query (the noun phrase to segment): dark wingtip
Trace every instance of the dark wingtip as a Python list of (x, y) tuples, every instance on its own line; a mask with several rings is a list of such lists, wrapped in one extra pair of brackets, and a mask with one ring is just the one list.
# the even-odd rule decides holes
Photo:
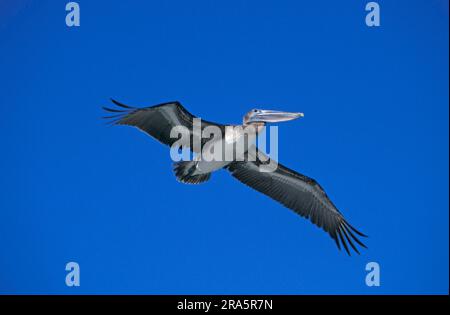
[(349, 244), (357, 254), (361, 254), (360, 253), (357, 248), (353, 243), (346, 230), (345, 225), (341, 227), (343, 233), (346, 239)]
[(357, 234), (362, 237), (366, 237), (367, 239), (368, 235), (366, 235), (363, 233), (359, 231), (350, 224), (345, 220), (344, 221), (344, 222), (351, 230)]
[(339, 240), (335, 232), (331, 233), (330, 234), (333, 239), (334, 239), (339, 250), (340, 251), (341, 251), (341, 247), (339, 241)]
[(123, 113), (127, 111), (124, 110), (113, 109), (108, 107), (103, 106), (102, 109), (109, 112), (118, 113)]
[(349, 256), (351, 256), (351, 254), (348, 247), (342, 234), (340, 228), (338, 228), (337, 231), (340, 238), (340, 240), (342, 244), (344, 247), (344, 248)]
[(118, 115), (103, 116), (100, 118), (105, 119), (113, 119), (123, 117), (123, 115), (121, 114), (116, 114)]
[(345, 229), (351, 237), (355, 241), (362, 247), (367, 249), (367, 246), (363, 243), (353, 234), (351, 229), (345, 221), (344, 224), (343, 223)]
[(114, 125), (118, 124), (123, 117), (129, 113), (132, 108), (126, 105), (120, 103), (111, 98), (111, 101), (115, 104), (124, 109), (121, 109), (111, 108), (103, 106), (102, 107), (103, 110), (110, 113), (113, 113), (113, 115), (104, 116), (101, 118), (106, 119), (110, 120), (106, 123), (109, 125)]
[(123, 108), (128, 109), (133, 109), (134, 107), (129, 106), (119, 102), (112, 98), (109, 99), (116, 105)]
[(361, 255), (360, 251), (357, 247), (354, 242), (366, 249), (369, 248), (359, 240), (355, 234), (353, 234), (351, 226), (344, 220), (342, 219), (339, 225), (334, 229), (329, 232), (330, 236), (334, 239), (339, 250), (341, 250), (341, 243), (344, 248), (347, 254), (351, 257), (351, 252), (350, 247), (359, 255)]

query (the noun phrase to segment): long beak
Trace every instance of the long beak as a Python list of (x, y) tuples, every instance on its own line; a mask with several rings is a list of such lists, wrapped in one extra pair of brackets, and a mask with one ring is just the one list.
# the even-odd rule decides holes
[(250, 122), (261, 122), (272, 123), (279, 122), (288, 121), (296, 119), (300, 117), (304, 117), (304, 114), (302, 113), (287, 112), (270, 110), (262, 110), (254, 116), (250, 118)]

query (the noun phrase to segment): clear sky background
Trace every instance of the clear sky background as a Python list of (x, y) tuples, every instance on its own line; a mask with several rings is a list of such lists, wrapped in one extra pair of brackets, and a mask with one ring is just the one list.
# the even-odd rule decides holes
[[(347, 294), (448, 293), (449, 265), (449, 145), (449, 82), (448, 1), (378, 1), (381, 7), (381, 28), (365, 26), (365, 1), (81, 1), (81, 27), (69, 29), (65, 23), (65, 1), (0, 0), (0, 293), (166, 293)], [(226, 123), (240, 123), (244, 113), (255, 107), (305, 112), (305, 118), (279, 126), (279, 159), (285, 165), (318, 180), (351, 223), (370, 236), (366, 241), (369, 249), (351, 257), (339, 251), (326, 233), (277, 203), (237, 182), (225, 171), (218, 172), (203, 186), (180, 185), (174, 178), (168, 149), (134, 128), (107, 126), (100, 118), (110, 96), (134, 106), (146, 106), (179, 99), (189, 111), (205, 119)], [(81, 264), (81, 287), (65, 286), (65, 266), (71, 260)], [(365, 286), (365, 265), (373, 260), (381, 266), (381, 287)]]

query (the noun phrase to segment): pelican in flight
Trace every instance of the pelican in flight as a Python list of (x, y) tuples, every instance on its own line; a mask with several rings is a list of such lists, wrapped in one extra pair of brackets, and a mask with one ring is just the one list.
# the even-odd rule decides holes
[[(296, 113), (268, 110), (253, 109), (244, 116), (242, 125), (227, 125), (201, 120), (197, 130), (194, 122), (197, 118), (186, 110), (180, 103), (176, 101), (143, 108), (136, 108), (111, 100), (117, 107), (113, 108), (103, 107), (104, 110), (113, 114), (105, 117), (114, 125), (126, 125), (135, 127), (166, 145), (172, 147), (179, 139), (171, 134), (172, 128), (181, 126), (188, 134), (189, 140), (182, 144), (191, 151), (197, 154), (195, 158), (189, 161), (174, 162), (174, 173), (178, 180), (184, 183), (197, 184), (207, 181), (213, 172), (224, 168), (235, 178), (244, 184), (264, 194), (309, 220), (329, 234), (340, 250), (342, 245), (350, 256), (349, 244), (353, 250), (359, 254), (356, 243), (360, 246), (367, 248), (357, 237), (367, 237), (349, 224), (342, 214), (329, 198), (322, 187), (315, 180), (290, 169), (278, 163), (273, 171), (261, 171), (261, 167), (268, 165), (273, 161), (261, 151), (254, 152), (248, 148), (256, 146), (236, 146), (245, 139), (253, 144), (257, 135), (267, 124), (293, 120), (303, 116), (303, 113)], [(204, 147), (213, 146), (218, 144), (226, 149), (233, 146), (235, 158), (230, 160), (225, 159), (217, 160), (204, 158), (204, 152), (211, 152), (215, 150), (204, 150)], [(214, 127), (220, 129), (222, 136), (218, 139), (203, 138), (201, 133), (209, 127)], [(198, 147), (192, 144), (196, 142), (202, 145)], [(227, 129), (231, 126), (240, 128)]]

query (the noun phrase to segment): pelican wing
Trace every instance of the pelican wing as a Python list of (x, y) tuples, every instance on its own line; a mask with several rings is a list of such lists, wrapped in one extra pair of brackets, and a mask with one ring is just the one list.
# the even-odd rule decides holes
[(321, 186), (313, 179), (296, 172), (278, 163), (276, 170), (272, 172), (261, 172), (259, 168), (269, 165), (270, 161), (268, 157), (261, 152), (257, 152), (259, 157), (265, 156), (262, 160), (254, 155), (252, 161), (232, 162), (228, 167), (232, 176), (248, 186), (264, 194), (286, 206), (324, 230), (334, 239), (339, 249), (341, 249), (340, 242), (350, 256), (350, 252), (347, 243), (359, 254), (359, 252), (353, 241), (365, 248), (367, 247), (358, 239), (357, 235), (364, 237), (366, 236), (349, 224), (331, 201)]
[(106, 111), (114, 114), (103, 118), (111, 119), (111, 124), (133, 126), (139, 129), (158, 140), (160, 142), (169, 146), (179, 139), (179, 136), (171, 137), (171, 129), (177, 126), (186, 127), (189, 133), (189, 143), (186, 142), (182, 144), (193, 150), (194, 139), (202, 146), (194, 151), (198, 151), (210, 138), (201, 138), (201, 131), (208, 126), (217, 126), (223, 133), (225, 127), (221, 124), (211, 122), (202, 120), (200, 125), (199, 132), (195, 132), (193, 121), (197, 117), (189, 113), (178, 101), (164, 103), (149, 107), (141, 108), (137, 108), (126, 105), (114, 100), (111, 101), (119, 108), (114, 108), (102, 107)]

